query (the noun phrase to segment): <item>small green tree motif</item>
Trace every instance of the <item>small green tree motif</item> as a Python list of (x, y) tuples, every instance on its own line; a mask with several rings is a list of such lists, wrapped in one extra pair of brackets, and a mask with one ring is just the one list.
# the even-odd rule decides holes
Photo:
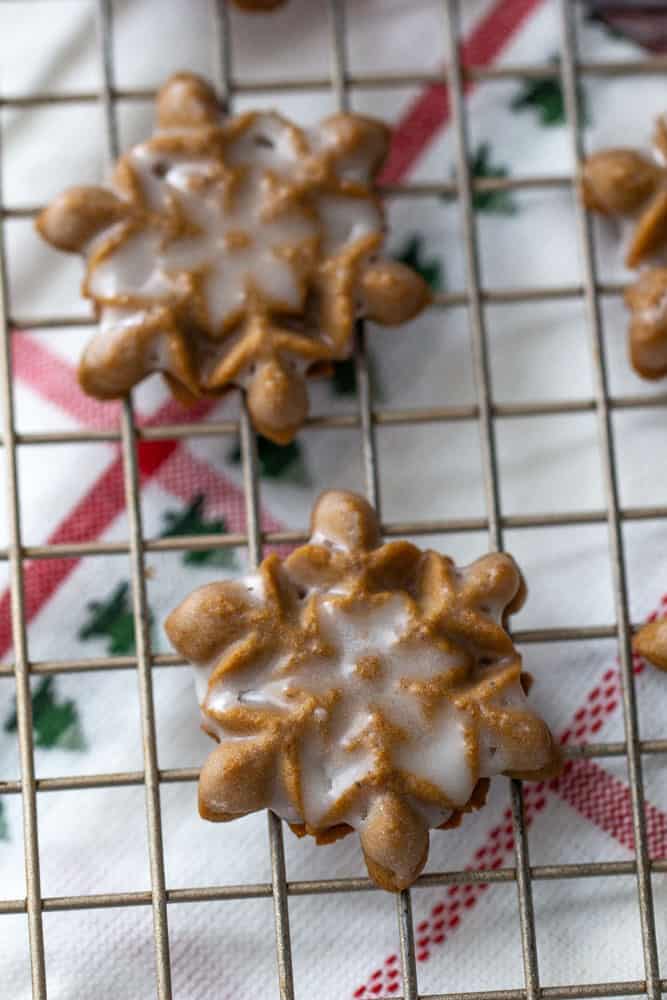
[[(356, 370), (354, 358), (350, 358), (334, 363), (334, 370), (331, 379), (331, 386), (336, 396), (357, 396), (357, 383)], [(376, 403), (382, 401), (384, 395), (372, 354), (368, 353), (366, 362), (373, 399)]]
[(9, 826), (6, 818), (4, 802), (0, 799), (0, 840), (9, 840)]
[[(475, 190), (472, 194), (472, 205), (475, 210), (483, 213), (513, 215), (519, 210), (511, 191), (507, 190), (491, 190), (485, 191)], [(469, 161), (469, 172), (472, 179), (492, 179), (509, 177), (510, 171), (506, 165), (492, 163), (492, 148), (488, 141), (484, 141), (477, 146)], [(449, 201), (455, 200), (456, 196), (451, 194), (444, 194), (442, 200)], [(455, 171), (451, 175), (455, 180)]]
[[(121, 581), (106, 600), (87, 602), (87, 609), (89, 613), (88, 620), (79, 628), (78, 637), (83, 641), (104, 636), (108, 640), (107, 651), (110, 655), (129, 655), (135, 652), (136, 647), (135, 638), (134, 617), (129, 598), (130, 586), (127, 581)], [(152, 614), (149, 619), (152, 623)]]
[[(284, 445), (280, 445), (258, 434), (257, 439), (257, 454), (260, 475), (264, 478), (289, 480), (300, 485), (309, 485), (310, 479), (300, 445), (296, 440)], [(228, 453), (228, 460), (237, 465), (241, 463), (241, 442), (237, 440)]]
[[(214, 534), (223, 535), (227, 533), (227, 525), (223, 518), (207, 520), (205, 516), (205, 494), (197, 494), (184, 511), (166, 511), (163, 515), (164, 528), (161, 534), (162, 538), (181, 536), (196, 536)], [(183, 564), (197, 566), (210, 564), (230, 568), (236, 567), (237, 561), (233, 549), (227, 548), (184, 552)]]
[[(478, 191), (473, 192), (472, 200), (474, 209), (480, 212), (509, 215), (517, 213), (517, 206), (511, 191), (507, 190)], [(478, 145), (470, 162), (470, 172), (473, 179), (498, 178), (504, 178), (509, 176), (509, 170), (505, 165), (492, 163), (492, 154), (490, 142), (483, 142)]]
[(395, 256), (396, 260), (417, 271), (433, 291), (440, 291), (443, 287), (443, 269), (441, 261), (436, 256), (425, 256), (423, 237), (418, 234), (412, 234), (406, 241), (403, 246)]
[[(565, 103), (562, 84), (559, 75), (550, 78), (538, 80), (524, 78), (522, 88), (511, 101), (510, 106), (513, 111), (520, 111), (531, 109), (535, 111), (541, 124), (547, 127), (562, 125), (566, 120)], [(579, 84), (577, 88), (577, 100), (580, 119), (585, 124), (589, 124), (590, 120), (588, 105), (583, 87)], [(559, 65), (559, 57), (555, 55), (548, 61), (555, 66)]]
[(357, 384), (355, 364), (353, 358), (349, 358), (334, 363), (331, 379), (331, 385), (335, 395), (342, 396), (355, 396), (357, 392)]
[[(32, 719), (35, 746), (50, 749), (58, 747), (73, 750), (85, 749), (85, 742), (75, 701), (69, 699), (62, 701), (58, 700), (55, 690), (55, 680), (51, 675), (42, 679), (32, 693)], [(4, 725), (5, 732), (16, 732), (17, 726), (16, 705)]]

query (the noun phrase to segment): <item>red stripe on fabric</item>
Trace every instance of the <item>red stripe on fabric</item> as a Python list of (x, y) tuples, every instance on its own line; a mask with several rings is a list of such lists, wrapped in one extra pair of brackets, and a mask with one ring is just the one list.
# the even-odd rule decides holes
[[(86, 395), (79, 385), (75, 368), (30, 334), (15, 331), (12, 341), (12, 367), (13, 375), (29, 386), (44, 399), (57, 406), (81, 425), (94, 429), (115, 429), (119, 426), (120, 402), (101, 402)], [(154, 425), (175, 422), (194, 422), (203, 418), (217, 405), (217, 400), (201, 400), (188, 408), (173, 399), (169, 399), (150, 417), (135, 409), (135, 420), (138, 426)]]
[[(524, 784), (524, 809), (527, 827), (546, 805), (550, 794), (556, 794), (594, 825), (615, 839), (630, 851), (634, 853), (631, 795), (628, 786), (592, 760), (568, 762), (561, 777), (548, 783)], [(561, 734), (560, 741), (563, 745), (583, 742), (599, 733), (606, 719), (617, 712), (621, 699), (621, 678), (618, 668), (609, 668), (604, 671), (581, 705), (574, 713), (570, 723)], [(430, 948), (445, 943), (448, 935), (458, 928), (465, 910), (472, 909), (488, 886), (476, 883), (465, 887), (451, 886), (446, 897), (434, 906), (429, 917), (417, 925), (421, 946), (417, 953), (418, 961), (427, 961), (431, 954)], [(513, 823), (510, 810), (506, 809), (500, 822), (490, 832), (486, 840), (474, 853), (466, 869), (495, 869), (510, 861), (514, 845)], [(648, 801), (644, 803), (649, 857), (655, 859), (667, 857), (667, 814)], [(377, 981), (369, 979), (352, 994), (358, 1000), (372, 995)], [(664, 616), (667, 609), (667, 595), (662, 596), (659, 608), (649, 616), (649, 621)], [(636, 656), (633, 662), (634, 673), (639, 676), (645, 672), (644, 663)], [(389, 988), (390, 981), (387, 977), (383, 985), (386, 992)]]
[[(102, 535), (125, 508), (122, 459), (117, 448), (116, 457), (98, 479), (80, 499), (45, 542), (49, 545), (91, 541)], [(78, 387), (74, 369), (38, 342), (20, 333), (20, 367), (14, 370), (40, 393), (44, 383), (45, 397), (79, 420), (83, 420), (83, 413), (90, 412), (93, 427), (100, 427), (97, 402), (88, 412), (85, 406), (87, 399)], [(24, 590), (25, 616), (28, 623), (34, 618), (78, 564), (79, 558), (33, 560), (26, 563), (24, 571)], [(138, 463), (142, 484), (150, 480), (180, 446), (173, 441), (138, 441)], [(149, 418), (143, 424), (159, 424), (173, 421), (194, 422), (209, 413), (216, 402), (204, 401), (186, 409), (170, 399)], [(12, 643), (10, 591), (6, 589), (0, 596), (0, 656), (4, 656)], [(42, 384), (41, 374), (46, 371), (56, 372)]]
[[(424, 90), (401, 117), (394, 129), (390, 153), (380, 177), (380, 182), (387, 184), (397, 183), (404, 178), (438, 132), (449, 121), (450, 111), (447, 85), (435, 84)], [(464, 66), (485, 66), (493, 60), (526, 19), (542, 4), (544, 0), (503, 0), (492, 8), (473, 30), (461, 48), (461, 59)], [(464, 85), (466, 93), (473, 89), (475, 84), (468, 82)]]
[[(234, 533), (246, 531), (245, 497), (242, 490), (233, 482), (218, 472), (210, 463), (195, 456), (185, 447), (176, 451), (171, 458), (160, 467), (156, 477), (158, 484), (168, 492), (186, 503), (192, 499), (194, 482), (197, 490), (205, 495), (207, 512), (212, 515), (224, 515), (228, 531)], [(263, 531), (280, 531), (284, 526), (266, 510), (261, 511), (261, 526)], [(267, 547), (267, 551), (272, 551), (282, 556), (287, 555), (295, 546), (280, 545)]]
[(179, 443), (173, 440), (165, 440), (163, 441), (139, 441), (137, 446), (138, 462), (139, 469), (142, 479), (149, 479), (159, 468), (174, 452), (178, 448)]
[[(607, 833), (631, 851), (635, 850), (632, 816), (631, 794), (628, 786), (593, 761), (569, 761), (562, 777), (552, 784), (553, 789), (565, 801), (596, 826)], [(646, 807), (647, 838), (649, 854), (652, 858), (663, 858), (667, 852), (667, 815), (648, 801)]]
[[(19, 333), (14, 346), (14, 373), (34, 389), (86, 426), (104, 428), (117, 425), (117, 407), (113, 404), (101, 404), (87, 397), (81, 392), (72, 369), (64, 361), (33, 339)], [(444, 87), (427, 89), (395, 127), (390, 158), (382, 178), (387, 182), (398, 181), (411, 167), (446, 119), (441, 109)], [(493, 58), (510, 35), (541, 0), (503, 0), (484, 17), (472, 32), (463, 49), (463, 60), (480, 64)], [(77, 505), (47, 542), (51, 542), (64, 531), (72, 532), (79, 523), (86, 526), (88, 540), (100, 535), (123, 508), (122, 470), (119, 459), (111, 468), (117, 469), (112, 483), (107, 483), (106, 473)], [(77, 560), (39, 561), (26, 566), (25, 576), (27, 621), (31, 620), (76, 565)], [(212, 404), (204, 403), (184, 412), (178, 404), (169, 402), (149, 419), (152, 424), (177, 419), (200, 419)], [(144, 451), (146, 443), (141, 442), (139, 461), (142, 477), (149, 478), (173, 455), (173, 449), (159, 448)], [(9, 595), (6, 591), (0, 598), (0, 655), (4, 655), (11, 641), (11, 629), (9, 617)], [(98, 509), (103, 499), (118, 498), (114, 513), (100, 514)], [(500, 36), (501, 30), (507, 33), (505, 39)], [(31, 598), (33, 588), (37, 598)]]
[[(79, 501), (48, 539), (47, 544), (84, 542), (96, 538), (108, 528), (123, 508), (125, 502), (121, 458), (116, 457), (89, 490)], [(34, 560), (26, 563), (24, 571), (24, 587), (25, 617), (28, 622), (35, 616), (79, 562), (78, 558)], [(5, 590), (0, 597), (0, 656), (4, 654), (12, 643), (9, 590)]]
[[(172, 468), (162, 478), (163, 486), (187, 502), (191, 497), (194, 483), (224, 512), (232, 531), (245, 531), (244, 501), (242, 491), (206, 463), (193, 457), (182, 443), (174, 440), (144, 441), (137, 441), (137, 460), (143, 486), (168, 465)], [(17, 374), (48, 399), (81, 422), (87, 413), (93, 426), (100, 427), (97, 402), (88, 410), (88, 401), (79, 388), (74, 369), (39, 342), (21, 333), (20, 363)], [(116, 456), (106, 470), (77, 503), (45, 543), (53, 544), (91, 541), (105, 532), (125, 507), (122, 459), (116, 447)], [(79, 563), (78, 557), (27, 562), (24, 571), (25, 609), (26, 621), (30, 622)], [(173, 422), (188, 423), (203, 419), (217, 404), (217, 400), (204, 400), (187, 409), (171, 398), (149, 417), (136, 414), (143, 426), (154, 426)], [(7, 589), (0, 596), (0, 656), (4, 655), (12, 642), (10, 606), (10, 594)], [(264, 530), (280, 530), (282, 524), (264, 514), (263, 524)], [(52, 377), (41, 380), (44, 372), (56, 373)]]
[[(156, 478), (159, 485), (165, 490), (185, 503), (192, 499), (193, 484), (196, 484), (196, 491), (205, 494), (207, 511), (211, 515), (224, 514), (228, 530), (234, 533), (243, 533), (246, 527), (245, 502), (243, 491), (232, 482), (218, 473), (209, 463), (195, 456), (183, 447), (177, 451), (159, 470)], [(263, 524), (266, 530), (278, 530), (279, 524), (274, 518), (264, 515)]]
[[(550, 783), (524, 784), (524, 806), (526, 825), (530, 826), (539, 812), (545, 808), (549, 792), (555, 793), (588, 820), (623, 845), (629, 852), (634, 852), (630, 790), (625, 784), (592, 761), (582, 760), (568, 763), (562, 777)], [(444, 943), (461, 925), (466, 912), (472, 910), (489, 886), (483, 883), (474, 883), (467, 886), (451, 885), (446, 895), (432, 906), (428, 917), (417, 924), (418, 942), (417, 959), (423, 962), (431, 958), (431, 949)], [(492, 870), (511, 862), (511, 855), (514, 849), (513, 824), (510, 810), (506, 808), (499, 823), (491, 830), (486, 840), (475, 852), (465, 870)], [(653, 860), (667, 857), (667, 815), (651, 803), (645, 802), (645, 809), (649, 855)], [(379, 979), (371, 977), (352, 993), (356, 999), (372, 996)], [(382, 993), (387, 992), (392, 980), (385, 967)]]
[(84, 394), (80, 388), (73, 367), (31, 335), (16, 331), (12, 336), (12, 375), (29, 386), (42, 397), (58, 407), (79, 423), (88, 428), (99, 429), (113, 429), (117, 427), (120, 410), (120, 403), (102, 403)]

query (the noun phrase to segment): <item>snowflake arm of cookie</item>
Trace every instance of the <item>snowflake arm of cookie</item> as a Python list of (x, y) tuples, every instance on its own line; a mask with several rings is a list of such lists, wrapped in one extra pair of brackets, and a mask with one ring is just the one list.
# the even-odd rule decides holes
[(636, 218), (637, 222), (626, 255), (626, 263), (629, 268), (635, 268), (662, 248), (667, 241), (667, 170), (665, 166), (665, 154), (667, 150), (667, 139), (664, 120), (659, 117), (654, 138), (655, 157), (651, 157), (637, 150), (620, 148), (599, 151), (587, 158), (583, 166), (581, 176), (581, 189), (584, 202), (590, 210), (603, 215)]
[(660, 620), (645, 625), (636, 635), (633, 642), (633, 648), (635, 652), (661, 670), (667, 671), (667, 620)]
[[(662, 115), (657, 120), (653, 144), (654, 156), (650, 157), (639, 151), (630, 149), (611, 149), (598, 152), (588, 158), (582, 168), (581, 189), (584, 202), (590, 210), (603, 215), (637, 219), (626, 255), (626, 266), (636, 268), (664, 254), (667, 247), (667, 123)], [(625, 302), (630, 314), (629, 341), (631, 362), (638, 374), (647, 379), (657, 379), (667, 374), (667, 268), (652, 264), (640, 272), (638, 279), (625, 293)]]
[(381, 545), (376, 514), (361, 497), (334, 490), (321, 496), (312, 515), (312, 539), (282, 562), (275, 555), (265, 559), (257, 573), (238, 581), (212, 584), (193, 593), (169, 617), (165, 627), (174, 646), (194, 664), (204, 729), (220, 743), (202, 768), (199, 788), (200, 812), (205, 818), (225, 821), (267, 806), (288, 821), (298, 834), (308, 833), (324, 843), (357, 829), (371, 877), (383, 887), (395, 890), (413, 883), (426, 861), (430, 828), (457, 825), (462, 812), (482, 805), (489, 777), (498, 773), (537, 777), (555, 772), (559, 758), (546, 724), (531, 711), (524, 693), (520, 658), (504, 628), (505, 616), (518, 608), (525, 594), (521, 574), (511, 558), (501, 554), (482, 558), (468, 568), (457, 568), (449, 559), (402, 541)]
[(158, 92), (156, 133), (120, 158), (108, 188), (74, 188), (57, 197), (38, 218), (37, 227), (44, 239), (60, 250), (82, 254), (87, 264), (82, 293), (94, 302), (100, 329), (84, 353), (79, 373), (84, 390), (103, 400), (124, 395), (139, 381), (156, 370), (165, 374), (171, 387), (189, 398), (223, 393), (235, 385), (247, 389), (249, 410), (259, 432), (281, 444), (292, 439), (308, 415), (307, 375), (351, 354), (355, 320), (362, 315), (383, 324), (403, 323), (427, 305), (431, 292), (418, 274), (382, 257), (385, 218), (372, 186), (388, 149), (388, 131), (382, 123), (358, 115), (336, 114), (305, 131), (274, 112), (247, 113), (231, 119), (222, 115), (212, 88), (192, 74), (176, 74)]
[(659, 379), (667, 374), (667, 267), (651, 267), (642, 271), (637, 280), (625, 291), (625, 303), (630, 312), (630, 326), (629, 331), (631, 360), (634, 368), (645, 379)]

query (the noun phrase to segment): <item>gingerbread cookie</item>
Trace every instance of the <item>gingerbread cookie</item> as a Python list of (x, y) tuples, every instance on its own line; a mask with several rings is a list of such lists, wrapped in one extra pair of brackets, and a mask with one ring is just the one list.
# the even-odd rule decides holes
[(72, 188), (53, 200), (36, 222), (42, 236), (60, 250), (83, 253), (87, 265), (82, 293), (94, 302), (100, 330), (88, 345), (80, 362), (79, 377), (84, 390), (100, 399), (121, 397), (151, 372), (162, 371), (176, 393), (186, 398), (222, 393), (234, 385), (246, 388), (249, 410), (258, 431), (281, 444), (293, 439), (309, 412), (305, 375), (321, 372), (351, 353), (355, 321), (361, 314), (384, 324), (400, 323), (414, 316), (429, 300), (428, 288), (415, 271), (380, 256), (384, 237), (384, 215), (370, 184), (387, 152), (388, 132), (383, 123), (351, 114), (336, 114), (307, 132), (273, 112), (250, 112), (234, 118), (222, 117), (214, 92), (204, 81), (187, 73), (170, 78), (157, 96), (158, 129), (152, 138), (120, 158), (109, 187)]
[(660, 669), (667, 672), (667, 619), (648, 623), (638, 632), (634, 639), (633, 648), (636, 653)]
[(488, 555), (461, 569), (448, 558), (400, 540), (381, 545), (375, 512), (361, 496), (332, 490), (320, 496), (312, 514), (312, 539), (282, 562), (275, 554), (265, 558), (258, 572), (239, 580), (214, 583), (196, 590), (167, 618), (166, 629), (173, 646), (194, 664), (204, 729), (219, 743), (201, 769), (198, 804), (203, 818), (223, 822), (268, 807), (285, 819), (299, 835), (309, 834), (324, 844), (357, 829), (370, 875), (379, 886), (394, 891), (408, 886), (417, 878), (427, 859), (430, 829), (457, 826), (463, 812), (482, 806), (491, 775), (540, 778), (558, 771), (559, 755), (547, 726), (529, 707), (520, 657), (506, 630), (506, 618), (523, 604), (526, 589), (516, 564), (507, 554)]
[[(654, 156), (650, 157), (640, 151), (629, 149), (609, 149), (593, 154), (583, 165), (581, 183), (583, 198), (587, 207), (598, 214), (636, 219), (626, 256), (626, 266), (634, 269), (667, 254), (667, 124), (661, 116), (657, 122), (654, 137)], [(652, 265), (641, 272), (637, 281), (626, 292), (625, 301), (631, 315), (630, 330), (630, 353), (633, 366), (639, 374), (648, 379), (660, 378), (667, 373), (667, 268)]]
[(640, 375), (647, 379), (658, 379), (667, 374), (667, 267), (651, 267), (642, 271), (637, 281), (625, 291), (625, 301), (631, 315), (630, 326), (630, 355), (633, 366)]

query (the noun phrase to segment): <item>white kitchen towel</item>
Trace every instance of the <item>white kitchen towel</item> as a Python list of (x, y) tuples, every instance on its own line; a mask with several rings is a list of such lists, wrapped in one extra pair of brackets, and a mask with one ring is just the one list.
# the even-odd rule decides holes
[[(31, 318), (87, 313), (78, 298), (81, 264), (45, 248), (25, 217), (5, 222), (13, 335), (13, 368), (18, 432), (118, 428), (119, 407), (86, 400), (76, 387), (75, 362), (91, 328), (30, 329)], [(37, 793), (43, 897), (150, 890), (144, 788), (131, 786)], [(289, 897), (295, 996), (325, 1000), (401, 995), (395, 899), (382, 891)], [(419, 990), (428, 994), (524, 986), (516, 885), (511, 883), (413, 890)], [(545, 986), (645, 978), (635, 876), (534, 881), (540, 983)], [(143, 765), (136, 671), (73, 672), (32, 679), (37, 777), (141, 771)], [(28, 561), (25, 588), (30, 660), (35, 662), (131, 655), (134, 646), (127, 555)], [(173, 993), (180, 1000), (268, 998), (278, 995), (272, 904), (263, 898), (168, 905)], [(581, 296), (489, 304), (484, 307), (495, 404), (593, 398), (590, 335)], [(120, 454), (115, 443), (18, 446), (23, 544), (128, 540)], [(479, 429), (473, 415), (460, 421), (377, 426), (381, 514), (386, 522), (485, 518)], [(604, 510), (605, 501), (596, 415), (584, 409), (568, 415), (495, 418), (504, 515)], [(574, 191), (566, 184), (475, 195), (482, 286), (489, 291), (582, 285)], [(49, 911), (43, 915), (49, 998), (144, 999), (156, 995), (151, 906)], [(531, 864), (632, 860), (634, 852), (626, 761), (611, 757), (577, 763), (553, 786), (525, 785)], [(601, 520), (569, 526), (507, 528), (503, 541), (525, 570), (531, 598), (514, 623), (517, 630), (612, 625), (615, 613), (607, 527)], [(479, 82), (466, 94), (471, 161), (475, 176), (570, 176), (573, 168), (559, 82), (527, 76)], [(241, 472), (234, 436), (140, 444), (145, 537), (245, 530)], [(68, 184), (99, 182), (106, 170), (104, 115), (98, 102), (5, 107), (2, 112), (3, 200), (10, 209), (42, 203)], [(0, 5), (0, 85), (3, 96), (94, 92), (101, 82), (94, 2), (51, 0)], [(382, 409), (475, 404), (469, 316), (463, 307), (435, 308), (402, 329), (369, 331), (375, 406)], [(525, 663), (536, 679), (531, 697), (565, 744), (624, 738), (614, 639), (524, 643)], [(167, 888), (268, 883), (271, 875), (265, 814), (218, 827), (197, 817), (195, 782), (160, 787)], [(155, 88), (172, 71), (186, 67), (215, 78), (217, 57), (209, 4), (184, 0), (114, 2), (114, 63), (118, 91)], [(350, 76), (437, 73), (448, 59), (440, 0), (351, 0), (347, 5), (347, 57)], [(359, 430), (309, 428), (291, 449), (262, 448), (261, 502), (266, 529), (305, 529), (314, 497), (326, 486), (364, 488)], [(445, 92), (438, 86), (352, 88), (352, 109), (382, 116), (397, 127), (386, 182), (443, 182), (454, 178), (456, 144)], [(233, 73), (241, 82), (327, 76), (330, 66), (331, 31), (324, 2), (294, 0), (270, 18), (232, 14)], [(543, 64), (559, 56), (559, 7), (550, 0), (476, 0), (462, 4), (463, 57), (473, 65)], [(436, 195), (395, 197), (388, 204), (390, 252), (418, 266), (439, 292), (465, 292), (465, 248), (458, 204)], [(661, 76), (594, 76), (582, 80), (580, 98), (587, 148), (619, 143), (647, 146), (654, 115), (666, 109)], [(667, 489), (664, 410), (657, 407), (613, 411), (621, 504), (625, 508), (663, 505)], [(508, 783), (498, 780), (486, 808), (456, 831), (434, 834), (427, 871), (513, 866)], [(207, 754), (188, 668), (153, 667), (159, 768), (197, 767)], [(198, 584), (245, 568), (245, 552), (226, 549), (194, 556), (150, 552), (146, 558), (154, 653), (169, 652), (161, 624), (170, 607)], [(667, 579), (664, 520), (628, 520), (623, 526), (632, 621), (661, 610)], [(284, 831), (289, 881), (365, 874), (355, 836), (321, 849)], [(27, 917), (0, 912), (0, 997), (18, 1000), (31, 996)], [(0, 794), (0, 901), (25, 897), (20, 795)], [(580, 60), (638, 60), (647, 53), (637, 44), (584, 3), (577, 6)], [(615, 396), (661, 391), (635, 377), (627, 361), (624, 312), (619, 296), (604, 296), (602, 304), (611, 391)], [(653, 858), (667, 857), (667, 764), (656, 754), (643, 757), (649, 846)], [(156, 378), (135, 392), (138, 418), (149, 423), (235, 416), (234, 399), (184, 414)], [(336, 109), (332, 90), (237, 95), (235, 109), (272, 105), (307, 123)], [(636, 663), (641, 738), (666, 738), (667, 677)], [(0, 782), (20, 778), (11, 674), (0, 674)], [(350, 371), (343, 366), (336, 378), (311, 387), (314, 413), (358, 413)], [(488, 550), (488, 535), (481, 529), (415, 538), (466, 562)], [(135, 142), (151, 128), (151, 101), (120, 98), (118, 105), (121, 144)], [(601, 282), (627, 278), (614, 226), (595, 226)], [(652, 876), (661, 955), (667, 954), (667, 875)], [(0, 662), (13, 662), (7, 590), (0, 597)], [(4, 491), (0, 492), (0, 545), (9, 540)]]

